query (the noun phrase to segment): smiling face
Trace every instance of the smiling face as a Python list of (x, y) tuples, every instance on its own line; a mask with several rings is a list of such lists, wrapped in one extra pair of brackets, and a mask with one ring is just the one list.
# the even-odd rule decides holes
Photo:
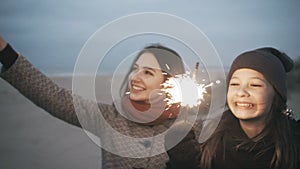
[(129, 75), (128, 85), (130, 94), (130, 99), (136, 101), (144, 101), (149, 102), (150, 96), (155, 98), (156, 94), (152, 94), (158, 91), (157, 89), (161, 89), (161, 85), (164, 81), (164, 76), (162, 73), (161, 68), (157, 60), (153, 54), (151, 53), (142, 53), (135, 63), (134, 67), (132, 71)]
[(271, 85), (260, 72), (250, 69), (242, 68), (244, 69), (239, 69), (234, 72), (230, 80), (228, 89), (227, 98), (227, 102), (230, 109), (235, 116), (241, 121), (246, 121), (263, 122), (270, 111), (272, 103), (275, 93), (274, 89)]

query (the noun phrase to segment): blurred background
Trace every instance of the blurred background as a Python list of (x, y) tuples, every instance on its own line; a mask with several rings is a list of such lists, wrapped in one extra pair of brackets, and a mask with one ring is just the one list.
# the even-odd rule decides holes
[[(84, 1), (80, 0), (46, 0), (42, 1), (32, 0), (2, 0), (0, 6), (0, 33), (15, 49), (23, 54), (30, 62), (55, 81), (67, 89), (72, 87), (71, 76), (79, 53), (87, 40), (98, 30), (103, 26), (121, 17), (140, 12), (162, 12), (180, 17), (195, 25), (203, 32), (214, 46), (223, 65), (218, 68), (226, 71), (235, 57), (244, 51), (264, 46), (272, 46), (288, 54), (296, 63), (295, 69), (289, 75), (288, 84), (289, 88), (288, 105), (298, 113), (295, 117), (299, 119), (299, 104), (295, 104), (300, 98), (300, 37), (300, 1), (293, 0), (281, 1), (268, 0), (264, 1), (257, 0), (245, 1), (231, 0), (215, 2), (200, 0), (175, 1), (171, 0), (124, 0), (120, 1), (114, 0), (107, 1), (97, 0)], [(37, 168), (49, 169), (54, 168), (72, 169), (87, 168), (101, 168), (101, 151), (86, 135), (82, 130), (67, 124), (49, 115), (26, 99), (0, 78), (0, 168), (7, 168), (11, 169), (24, 168), (32, 169)], [(112, 61), (107, 63), (102, 70), (104, 74), (101, 81), (106, 78), (103, 90), (104, 101), (110, 102), (110, 90), (105, 90), (110, 88), (111, 76), (114, 71), (112, 64), (116, 64)], [(137, 43), (133, 45), (136, 50), (140, 49), (147, 44)], [(114, 57), (120, 58), (124, 57), (121, 52)]]

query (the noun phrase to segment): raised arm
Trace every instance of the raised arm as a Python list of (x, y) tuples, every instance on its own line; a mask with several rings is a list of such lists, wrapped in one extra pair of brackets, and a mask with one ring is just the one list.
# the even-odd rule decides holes
[[(15, 52), (11, 46), (0, 35), (0, 62), (4, 65), (0, 76), (18, 90), (22, 94), (30, 100), (35, 104), (51, 114), (52, 115), (66, 122), (76, 126), (81, 127), (78, 118), (74, 108), (73, 97), (71, 91), (61, 87), (54, 83), (51, 79), (47, 77), (37, 69), (28, 61), (21, 55)], [(89, 122), (92, 117), (96, 115), (95, 106), (91, 106), (87, 104), (86, 106), (87, 110), (80, 112), (85, 119), (80, 121)]]

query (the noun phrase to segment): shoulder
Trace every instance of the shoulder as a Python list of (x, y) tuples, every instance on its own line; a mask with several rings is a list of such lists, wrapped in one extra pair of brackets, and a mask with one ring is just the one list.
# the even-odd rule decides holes
[(294, 135), (296, 138), (298, 145), (300, 142), (300, 119), (296, 120), (292, 120), (292, 122), (291, 122)]
[(184, 133), (193, 126), (190, 125), (192, 124), (188, 124), (183, 122), (184, 123), (177, 123), (173, 129), (169, 130), (165, 137), (165, 148), (167, 149), (167, 153), (169, 157), (169, 160), (167, 164), (167, 169), (184, 168), (198, 168), (199, 162), (200, 147), (200, 143), (197, 140), (195, 135), (194, 130), (189, 130), (189, 131), (186, 135), (180, 142), (176, 144), (176, 140), (178, 140), (178, 137)]
[(108, 112), (115, 111), (116, 110), (115, 106), (113, 104), (99, 103), (98, 102), (98, 106), (101, 112), (102, 111), (110, 111)]
[(300, 119), (296, 120), (295, 119), (291, 119), (290, 123), (291, 121), (291, 126), (292, 128), (295, 132), (295, 134), (300, 134), (300, 130), (299, 132), (300, 128)]
[(118, 112), (114, 104), (108, 104), (102, 103), (98, 103), (98, 107), (100, 111), (104, 118), (109, 119), (116, 118), (116, 117), (118, 114)]

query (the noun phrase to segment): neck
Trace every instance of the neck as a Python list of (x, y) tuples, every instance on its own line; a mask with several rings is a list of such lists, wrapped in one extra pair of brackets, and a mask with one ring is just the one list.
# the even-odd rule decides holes
[(265, 123), (263, 121), (255, 122), (255, 123), (250, 121), (244, 120), (240, 120), (240, 125), (243, 130), (249, 138), (252, 138), (256, 136), (261, 133), (265, 126)]

